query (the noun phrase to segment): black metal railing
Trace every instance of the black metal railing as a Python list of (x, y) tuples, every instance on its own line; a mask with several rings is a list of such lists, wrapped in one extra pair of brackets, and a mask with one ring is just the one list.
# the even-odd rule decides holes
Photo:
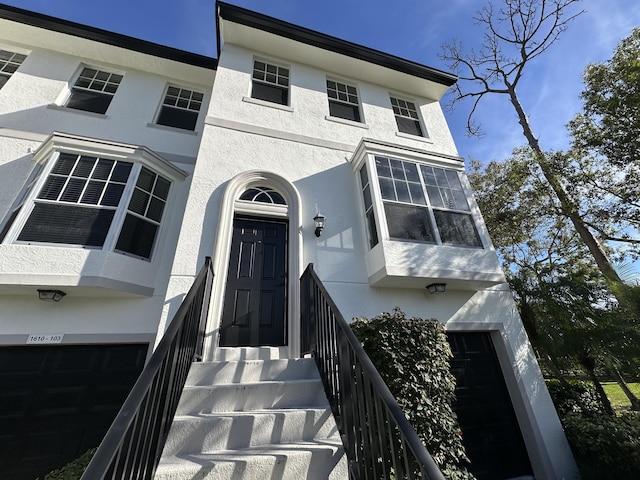
[(205, 325), (210, 301), (213, 276), (211, 260), (209, 256), (158, 345), (127, 398), (80, 480), (125, 479), (152, 479), (166, 439), (192, 362), (202, 358)]
[(349, 463), (350, 477), (354, 479), (412, 479), (445, 480), (442, 474), (359, 342), (332, 300), (310, 264), (301, 278), (301, 354), (312, 354), (315, 359), (341, 435)]

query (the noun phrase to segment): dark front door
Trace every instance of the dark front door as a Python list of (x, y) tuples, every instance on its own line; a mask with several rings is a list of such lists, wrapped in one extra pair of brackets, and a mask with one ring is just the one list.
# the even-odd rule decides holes
[(495, 352), (490, 334), (486, 332), (454, 333), (449, 332), (448, 337), (453, 353), (451, 369), (457, 380), (456, 397), (453, 407), (458, 419), (466, 452), (471, 461), (469, 469), (479, 480), (499, 480), (533, 474), (524, 442)]
[(279, 346), (286, 345), (286, 318), (287, 264), (287, 223), (282, 221), (261, 219), (240, 218), (236, 217), (234, 221), (232, 241), (223, 312), (220, 331), (220, 346)]
[(0, 347), (0, 478), (4, 480), (32, 480), (43, 477), (50, 471), (61, 467), (78, 457), (88, 449), (98, 446), (143, 368), (148, 348), (146, 344), (26, 346)]

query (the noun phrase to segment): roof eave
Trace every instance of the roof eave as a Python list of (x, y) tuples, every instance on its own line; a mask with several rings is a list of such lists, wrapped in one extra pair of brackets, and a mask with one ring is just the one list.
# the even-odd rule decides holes
[(226, 20), (277, 35), (309, 45), (364, 61), (450, 87), (458, 80), (456, 75), (430, 67), (386, 53), (299, 26), (274, 18), (223, 2), (217, 2), (218, 16)]

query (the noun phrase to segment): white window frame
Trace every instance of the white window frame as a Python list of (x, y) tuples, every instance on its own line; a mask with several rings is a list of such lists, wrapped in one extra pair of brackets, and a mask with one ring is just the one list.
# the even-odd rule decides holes
[[(433, 162), (419, 160), (385, 153), (375, 154), (369, 153), (356, 172), (361, 193), (361, 203), (364, 214), (364, 225), (367, 230), (368, 248), (372, 249), (379, 245), (382, 239), (401, 242), (409, 242), (465, 248), (480, 249), (486, 248), (483, 238), (483, 232), (477, 214), (470, 201), (471, 193), (460, 175), (464, 173), (459, 169)], [(415, 164), (417, 168), (425, 203), (421, 204), (388, 199), (384, 199), (376, 166), (376, 157), (380, 157)], [(432, 205), (420, 166), (436, 168), (455, 172), (460, 182), (467, 205), (465, 210), (442, 207)], [(413, 239), (391, 236), (385, 209), (385, 202), (396, 205), (405, 205), (409, 207), (424, 208), (428, 215), (433, 241)], [(477, 245), (450, 243), (442, 240), (434, 212), (435, 210), (468, 215), (475, 230)], [(373, 208), (373, 218), (376, 224), (377, 242), (373, 242), (370, 230), (370, 221), (366, 218), (365, 203), (363, 195), (364, 187), (360, 171), (362, 168), (366, 168)]]
[[(285, 64), (268, 59), (257, 57), (253, 57), (251, 67), (251, 84), (249, 98), (258, 102), (265, 102), (271, 104), (287, 107), (291, 105), (291, 67)], [(269, 88), (275, 89), (281, 92), (286, 92), (286, 102), (275, 101), (259, 97), (254, 95), (256, 84), (265, 86)], [(257, 62), (265, 65), (265, 73), (264, 78), (255, 78)], [(271, 81), (266, 78), (267, 74), (275, 76), (275, 81)], [(280, 78), (286, 78), (286, 85), (280, 83)], [(286, 70), (286, 77), (281, 74), (281, 70)], [(270, 66), (276, 72), (267, 72)]]
[[(64, 107), (82, 112), (87, 112), (99, 115), (105, 115), (109, 108), (124, 78), (124, 72), (116, 71), (97, 66), (85, 65), (81, 65), (78, 72), (74, 77), (73, 83), (69, 85), (69, 90), (64, 102)], [(96, 111), (71, 105), (75, 101), (74, 94), (83, 95), (91, 95), (95, 98), (108, 97), (108, 102), (103, 111)], [(108, 85), (113, 85), (114, 76), (119, 78), (113, 92), (106, 90)], [(77, 85), (83, 78), (86, 80), (90, 78), (89, 86)], [(83, 76), (84, 73), (93, 70), (97, 72), (91, 77)], [(105, 83), (100, 89), (89, 87), (94, 84)], [(103, 80), (96, 78), (99, 74), (108, 75), (107, 79)]]
[[(21, 66), (25, 59), (27, 58), (28, 54), (17, 52), (13, 50), (7, 50), (1, 47), (0, 48), (0, 52), (4, 52), (6, 54), (10, 54), (10, 58), (6, 59), (0, 59), (0, 77), (5, 78), (4, 82), (0, 84), (0, 89), (6, 84), (13, 75)], [(7, 71), (7, 67), (14, 71)], [(18, 58), (16, 61), (16, 56)]]
[[(188, 86), (169, 83), (165, 88), (163, 94), (162, 99), (155, 117), (154, 125), (165, 127), (173, 128), (181, 130), (195, 132), (205, 99), (205, 94), (196, 88)], [(172, 110), (176, 110), (183, 111), (195, 114), (195, 118), (193, 128), (188, 128), (175, 125), (171, 125), (164, 123), (160, 123), (161, 117), (165, 108)], [(185, 100), (182, 92), (189, 92), (189, 96), (186, 107), (176, 104), (173, 105), (166, 103), (168, 97), (174, 97)], [(168, 94), (172, 89), (178, 89), (178, 96)], [(192, 104), (198, 104), (198, 109), (190, 108)], [(196, 98), (200, 95), (200, 101)]]
[[(355, 124), (364, 124), (365, 122), (362, 106), (360, 92), (358, 87), (355, 83), (332, 77), (327, 77), (325, 83), (329, 113), (328, 118), (343, 121), (351, 122)], [(339, 105), (345, 105), (352, 108), (356, 107), (357, 109), (358, 119), (353, 119), (342, 116), (332, 114), (331, 109), (332, 103)], [(338, 98), (341, 93), (347, 95), (347, 100)], [(358, 102), (354, 102), (349, 99), (350, 96), (355, 96)], [(336, 91), (336, 96), (332, 98), (330, 91)], [(336, 87), (331, 89), (329, 83), (334, 83)], [(346, 87), (342, 93), (340, 90), (340, 86)], [(353, 89), (355, 93), (349, 91), (349, 89)]]
[[(10, 225), (5, 227), (6, 234), (1, 244), (41, 245), (55, 247), (91, 249), (116, 252), (146, 261), (153, 261), (175, 194), (175, 182), (185, 177), (185, 173), (158, 157), (142, 147), (133, 146), (126, 148), (104, 149), (104, 144), (96, 144), (96, 150), (84, 148), (86, 145), (73, 146), (66, 142), (64, 146), (52, 147), (49, 141), (46, 146), (35, 154), (36, 164), (43, 164), (34, 181), (32, 176), (5, 219), (5, 223), (11, 220), (12, 213), (20, 209)], [(112, 208), (115, 212), (110, 224), (107, 234), (101, 246), (93, 246), (71, 243), (19, 240), (20, 235), (37, 203), (46, 204), (76, 205), (82, 208), (103, 208), (82, 203), (65, 202), (58, 200), (45, 200), (37, 198), (50, 175), (57, 161), (62, 153), (131, 163), (132, 167), (117, 206)], [(139, 214), (130, 210), (130, 201), (134, 193), (142, 169), (146, 169), (169, 182), (169, 190), (165, 200), (162, 213), (158, 221), (147, 217), (148, 223), (152, 223), (157, 227), (148, 258), (118, 249), (117, 246), (127, 214), (140, 218)], [(140, 149), (146, 150), (140, 153)]]
[[(391, 107), (399, 134), (419, 138), (428, 138), (428, 133), (425, 126), (418, 103), (413, 99), (408, 98), (398, 94), (390, 93), (389, 96)], [(421, 134), (402, 131), (398, 119), (399, 118), (416, 122)], [(402, 109), (415, 112), (415, 118), (410, 115), (406, 115), (402, 113)], [(407, 105), (406, 106), (398, 105), (394, 105), (394, 100), (397, 102), (401, 102), (412, 105), (413, 109)], [(396, 112), (397, 108), (401, 112)]]

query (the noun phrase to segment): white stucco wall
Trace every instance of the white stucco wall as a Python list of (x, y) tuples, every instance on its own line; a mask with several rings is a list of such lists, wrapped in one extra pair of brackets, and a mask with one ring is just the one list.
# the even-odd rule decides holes
[[(396, 126), (389, 99), (392, 88), (360, 79), (346, 78), (311, 67), (260, 54), (256, 57), (290, 67), (291, 101), (287, 109), (249, 100), (251, 85), (250, 73), (254, 57), (251, 51), (226, 43), (221, 57), (178, 245), (167, 298), (178, 298), (190, 284), (205, 256), (216, 256), (220, 239), (231, 236), (229, 219), (223, 215), (222, 199), (229, 180), (247, 171), (258, 170), (276, 173), (289, 181), (301, 196), (301, 222), (292, 226), (291, 232), (301, 231), (300, 267), (312, 264), (346, 319), (362, 316), (370, 317), (399, 306), (409, 315), (436, 318), (452, 330), (491, 332), (512, 399), (525, 436), (537, 478), (575, 478), (576, 471), (570, 452), (508, 289), (502, 284), (478, 292), (449, 289), (442, 295), (428, 295), (422, 285), (418, 288), (370, 287), (367, 271), (368, 248), (358, 181), (349, 161), (362, 138), (369, 138), (403, 147), (450, 156), (458, 155), (438, 102), (412, 97), (411, 92), (401, 92), (418, 103), (429, 139), (414, 139), (396, 135)], [(365, 124), (360, 126), (327, 119), (328, 111), (325, 81), (328, 76), (357, 85)], [(214, 315), (220, 315), (228, 258), (223, 256), (214, 267), (219, 284), (212, 303)], [(503, 279), (491, 243), (487, 241), (479, 262), (485, 265), (484, 269)], [(326, 226), (321, 238), (315, 238), (312, 218), (319, 209), (326, 217)], [(455, 248), (446, 247), (452, 260), (440, 259), (439, 268), (456, 268)], [(412, 268), (403, 252), (400, 265), (409, 272)], [(220, 320), (210, 317), (210, 333), (214, 332)], [(168, 316), (174, 307), (170, 306), (164, 310)]]
[[(140, 260), (114, 252), (57, 245), (44, 246), (0, 244), (0, 345), (24, 344), (29, 334), (60, 333), (65, 335), (63, 343), (87, 343), (141, 341), (154, 343), (162, 310), (173, 301), (165, 298), (167, 285), (202, 131), (215, 71), (5, 20), (0, 20), (0, 48), (25, 54), (27, 58), (0, 91), (0, 221), (4, 219), (35, 165), (33, 154), (54, 131), (99, 142), (104, 141), (145, 147), (186, 174), (173, 182), (151, 261)], [(90, 66), (125, 75), (105, 115), (94, 114), (62, 107), (82, 66)], [(168, 83), (200, 91), (206, 95), (195, 132), (153, 125)], [(48, 303), (37, 300), (37, 288), (56, 288), (68, 293), (59, 303)]]

